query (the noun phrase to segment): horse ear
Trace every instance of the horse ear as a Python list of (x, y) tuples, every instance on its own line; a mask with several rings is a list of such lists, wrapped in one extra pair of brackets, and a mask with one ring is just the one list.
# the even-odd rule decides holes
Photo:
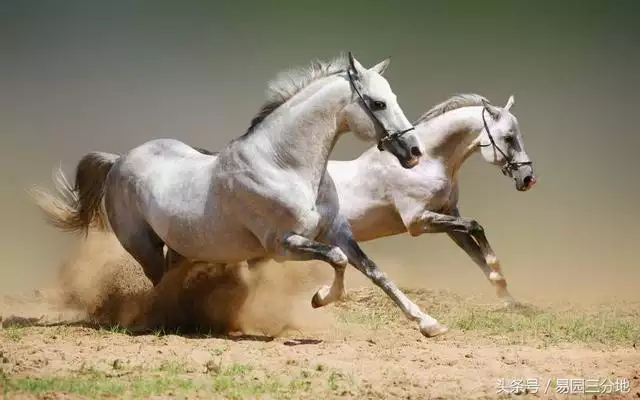
[(383, 75), (391, 60), (390, 57), (389, 57), (380, 62), (369, 69), (369, 71), (377, 72), (378, 74)]
[(508, 100), (506, 106), (505, 104), (504, 110), (509, 111), (514, 104), (515, 100), (513, 95), (511, 95)]
[(352, 75), (356, 78), (360, 76), (362, 76), (362, 74), (365, 70), (363, 66), (357, 61), (351, 52), (348, 53), (349, 63), (349, 68)]
[(495, 119), (498, 119), (500, 115), (500, 109), (490, 104), (487, 100), (483, 99), (482, 98), (482, 102), (484, 107), (487, 111), (490, 116)]

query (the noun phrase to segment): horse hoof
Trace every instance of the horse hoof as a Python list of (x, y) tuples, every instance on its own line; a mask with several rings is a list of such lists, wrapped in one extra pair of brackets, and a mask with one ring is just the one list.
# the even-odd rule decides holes
[(535, 310), (533, 306), (526, 303), (524, 303), (517, 301), (513, 301), (515, 302), (508, 302), (504, 304), (503, 305), (502, 309), (506, 311), (520, 312), (533, 311)]
[(323, 305), (320, 299), (319, 293), (317, 293), (312, 297), (311, 304), (312, 308), (316, 309), (317, 308), (322, 307)]
[(421, 333), (426, 337), (431, 338), (445, 333), (450, 329), (444, 325), (437, 323), (436, 324), (428, 326), (422, 327), (420, 329)]
[(507, 293), (507, 294), (500, 296), (499, 297), (502, 303), (502, 307), (505, 309), (516, 309), (523, 308), (524, 304), (514, 298), (514, 297)]

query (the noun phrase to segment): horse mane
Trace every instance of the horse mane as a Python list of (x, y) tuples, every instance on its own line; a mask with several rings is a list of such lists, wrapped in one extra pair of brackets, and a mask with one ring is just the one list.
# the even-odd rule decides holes
[(201, 147), (193, 146), (192, 147), (192, 148), (202, 154), (207, 155), (219, 155), (219, 152), (217, 151), (212, 151)]
[(285, 71), (280, 72), (274, 79), (269, 82), (266, 93), (267, 99), (251, 122), (249, 127), (243, 137), (245, 137), (253, 132), (257, 126), (278, 108), (306, 87), (319, 79), (347, 71), (348, 65), (348, 59), (343, 53), (331, 61), (316, 60), (311, 62), (309, 66), (305, 67), (295, 67)]
[(436, 105), (419, 117), (414, 123), (414, 125), (430, 120), (447, 112), (464, 107), (477, 106), (483, 105), (483, 102), (491, 103), (483, 96), (473, 93), (467, 93), (465, 94), (456, 94), (444, 101)]

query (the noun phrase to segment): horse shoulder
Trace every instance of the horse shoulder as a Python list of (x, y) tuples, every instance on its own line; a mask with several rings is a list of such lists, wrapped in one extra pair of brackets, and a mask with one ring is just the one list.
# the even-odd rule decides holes
[(452, 182), (447, 175), (444, 167), (440, 163), (429, 160), (425, 160), (417, 166), (410, 170), (399, 168), (401, 167), (390, 169), (385, 180), (385, 181), (394, 199), (403, 198), (410, 198), (421, 204), (428, 205), (433, 202), (437, 202), (449, 196), (452, 188)]
[(432, 211), (441, 210), (449, 201), (453, 186), (451, 179), (448, 178), (444, 166), (437, 162), (425, 159), (422, 163), (410, 170), (397, 170), (393, 179), (389, 179), (390, 185), (389, 189), (394, 205), (404, 224), (408, 227), (412, 222), (426, 211)]

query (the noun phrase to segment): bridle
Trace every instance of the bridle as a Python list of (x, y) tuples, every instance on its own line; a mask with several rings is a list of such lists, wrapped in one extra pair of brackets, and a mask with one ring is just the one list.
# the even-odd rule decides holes
[(370, 108), (358, 89), (354, 81), (350, 68), (348, 68), (347, 73), (352, 87), (358, 96), (368, 114), (382, 130), (385, 134), (379, 141), (377, 146), (380, 151), (384, 151), (383, 145), (395, 140), (397, 140), (403, 135), (415, 129), (414, 125), (404, 130), (390, 133)]
[(486, 105), (482, 110), (482, 120), (488, 137), (491, 143), (485, 145), (479, 144), (478, 147), (485, 147), (492, 146), (496, 150), (504, 157), (505, 161), (501, 168), (502, 173), (506, 176), (513, 177), (513, 171), (518, 170), (521, 166), (528, 165), (532, 165), (532, 161), (520, 162), (514, 162), (512, 157), (508, 156), (496, 143), (489, 129), (485, 116), (485, 112), (488, 112)]

